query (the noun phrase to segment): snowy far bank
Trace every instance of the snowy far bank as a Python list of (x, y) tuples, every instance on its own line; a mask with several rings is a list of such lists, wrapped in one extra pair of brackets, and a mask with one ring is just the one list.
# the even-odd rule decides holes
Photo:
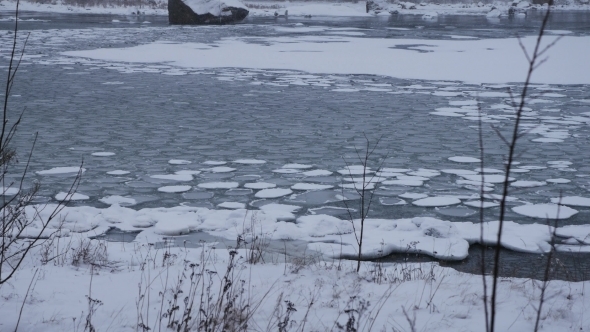
[[(370, 17), (375, 15), (374, 13), (366, 13), (366, 1), (350, 2), (328, 2), (324, 1), (318, 2), (308, 1), (304, 2), (292, 1), (253, 1), (247, 0), (243, 2), (250, 12), (249, 16), (272, 16), (276, 13), (282, 15), (287, 11), (289, 16), (299, 17), (310, 16)], [(66, 3), (59, 1), (52, 3), (40, 3), (21, 0), (20, 7), (22, 11), (62, 13), (83, 13), (128, 15), (140, 12), (146, 15), (168, 15), (167, 6), (167, 1), (157, 0), (142, 5), (130, 3), (126, 6), (121, 6), (109, 3), (95, 6), (85, 5), (75, 5), (70, 2)], [(487, 15), (495, 7), (501, 13), (507, 13), (511, 3), (504, 1), (496, 1), (492, 3), (467, 3), (445, 4), (423, 2), (416, 4), (409, 2), (399, 2), (391, 7), (400, 14), (417, 15), (427, 15), (431, 18), (437, 15), (451, 14), (456, 15)], [(552, 8), (557, 11), (590, 11), (590, 4), (576, 1), (565, 1)], [(17, 2), (10, 0), (0, 2), (0, 11), (13, 11)], [(390, 15), (388, 11), (381, 11), (378, 15)]]

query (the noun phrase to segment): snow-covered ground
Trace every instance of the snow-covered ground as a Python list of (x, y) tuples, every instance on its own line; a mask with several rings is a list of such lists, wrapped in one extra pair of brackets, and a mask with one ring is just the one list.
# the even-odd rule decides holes
[[(74, 237), (44, 245), (31, 252), (18, 274), (0, 288), (0, 331), (13, 331), (22, 310), (18, 331), (81, 331), (92, 327), (99, 331), (167, 330), (166, 325), (175, 329), (185, 321), (194, 330), (208, 318), (214, 317), (235, 327), (237, 323), (247, 321), (248, 331), (338, 331), (350, 321), (361, 331), (485, 331), (482, 277), (466, 274), (433, 263), (363, 264), (360, 273), (356, 274), (354, 262), (337, 260), (322, 261), (311, 255), (295, 259), (289, 258), (280, 253), (265, 257), (265, 263), (249, 264), (247, 260), (256, 256), (256, 250), (239, 249), (233, 257), (228, 249), (215, 249), (215, 244), (203, 244), (201, 248), (155, 247), (140, 243), (108, 243)], [(545, 292), (545, 301), (540, 319), (540, 331), (588, 331), (590, 320), (585, 306), (590, 300), (587, 290), (588, 282), (551, 281)], [(499, 281), (497, 331), (533, 331), (542, 283), (537, 281), (504, 277)], [(85, 256), (80, 248), (86, 248), (91, 253)]]

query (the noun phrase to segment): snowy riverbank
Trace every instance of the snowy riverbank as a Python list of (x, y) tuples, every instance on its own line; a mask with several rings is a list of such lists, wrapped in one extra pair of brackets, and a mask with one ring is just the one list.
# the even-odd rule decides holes
[[(166, 326), (204, 326), (209, 318), (235, 326), (247, 323), (247, 331), (272, 331), (286, 325), (285, 331), (335, 331), (352, 321), (360, 330), (429, 331), (485, 331), (482, 278), (476, 275), (465, 274), (430, 263), (416, 264), (402, 263), (394, 265), (365, 263), (358, 275), (352, 262), (334, 260), (321, 261), (311, 256), (294, 260), (280, 254), (267, 259), (264, 263), (248, 264), (252, 251), (241, 249), (233, 256), (227, 249), (214, 249), (214, 243), (198, 248), (158, 248), (137, 243), (110, 243), (74, 238), (41, 246), (31, 253), (15, 277), (0, 288), (0, 330), (14, 330), (22, 308), (19, 331), (80, 331), (91, 326), (98, 331), (134, 331), (138, 329), (166, 330)], [(540, 324), (542, 331), (584, 331), (589, 327), (590, 317), (584, 313), (590, 296), (585, 290), (590, 282), (571, 283), (553, 280), (547, 286)], [(540, 283), (532, 280), (503, 278), (499, 284), (497, 329), (503, 331), (532, 331), (535, 324), (536, 310), (540, 297)]]
[[(499, 14), (508, 12), (511, 5), (509, 2), (497, 1), (492, 3), (448, 4), (443, 4), (423, 2), (419, 4), (415, 4), (408, 2), (401, 2), (387, 5), (391, 8), (376, 14), (374, 12), (366, 13), (366, 1), (350, 2), (335, 2), (261, 1), (243, 1), (250, 11), (250, 16), (269, 16), (282, 15), (287, 11), (289, 16), (297, 17), (312, 16), (368, 17), (377, 15), (384, 16), (390, 15), (389, 10), (394, 11), (402, 15), (426, 15), (430, 20), (439, 15), (487, 15), (493, 8), (497, 8)], [(104, 14), (133, 15), (139, 12), (146, 15), (168, 15), (166, 1), (160, 0), (153, 2), (149, 6), (141, 5), (118, 6), (114, 5), (96, 6), (81, 6), (59, 3), (49, 4), (21, 1), (20, 6), (21, 11), (64, 13), (81, 13)], [(554, 11), (590, 11), (590, 4), (579, 2), (565, 2), (552, 7)], [(2, 1), (0, 5), (0, 11), (14, 11), (16, 1)], [(534, 9), (540, 9), (542, 6), (533, 6)]]

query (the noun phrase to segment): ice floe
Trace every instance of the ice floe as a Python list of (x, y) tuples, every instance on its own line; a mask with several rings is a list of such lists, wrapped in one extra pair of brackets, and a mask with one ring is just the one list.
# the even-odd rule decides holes
[(472, 157), (460, 156), (453, 156), (455, 157), (451, 157), (447, 158), (451, 161), (452, 161), (460, 163), (477, 163), (481, 162), (481, 160), (477, 158)]
[(513, 207), (512, 209), (515, 213), (526, 216), (534, 218), (539, 218), (549, 220), (549, 221), (557, 219), (566, 219), (578, 213), (578, 211), (568, 207), (555, 204), (529, 204)]
[(427, 197), (425, 198), (419, 199), (412, 202), (413, 205), (424, 207), (433, 207), (446, 206), (460, 204), (461, 200), (457, 198), (453, 197)]
[(174, 165), (184, 165), (191, 164), (191, 161), (178, 159), (172, 159), (168, 161), (169, 164)]
[(151, 175), (150, 177), (155, 179), (159, 179), (175, 181), (192, 181), (194, 177), (190, 174), (184, 174), (180, 173), (182, 174), (173, 174), (155, 175)]
[(227, 162), (223, 161), (204, 161), (206, 162), (201, 163), (205, 165), (218, 166), (227, 164)]
[(309, 177), (320, 176), (328, 176), (332, 174), (333, 174), (333, 172), (326, 170), (313, 170), (311, 171), (307, 171), (300, 173), (302, 174)]
[(408, 192), (398, 195), (400, 197), (410, 199), (420, 199), (428, 197), (428, 195), (427, 194), (419, 193), (411, 193)]
[(158, 188), (158, 191), (168, 193), (177, 193), (189, 191), (192, 187), (187, 185), (181, 185), (179, 186), (166, 186)]
[(59, 192), (55, 197), (56, 200), (61, 201), (71, 201), (84, 200), (88, 200), (90, 197), (86, 195), (78, 193), (73, 193)]
[(449, 174), (460, 175), (477, 175), (478, 173), (474, 171), (461, 169), (442, 169), (441, 172)]
[(242, 164), (252, 165), (265, 164), (266, 162), (265, 160), (251, 159), (237, 159), (239, 160), (234, 160), (233, 163)]
[(207, 182), (205, 183), (201, 183), (197, 185), (197, 187), (205, 189), (231, 189), (239, 187), (239, 183), (237, 182)]
[(487, 208), (500, 206), (500, 204), (495, 202), (483, 201), (465, 201), (467, 202), (463, 202), (463, 204), (469, 206), (479, 208)]
[(224, 202), (217, 205), (218, 207), (228, 209), (244, 209), (246, 206), (246, 204), (238, 202)]
[(510, 186), (517, 187), (526, 188), (537, 187), (547, 185), (547, 182), (543, 181), (526, 181), (520, 180), (511, 183)]
[(556, 178), (552, 179), (547, 179), (546, 182), (560, 184), (570, 183), (571, 181), (572, 180), (561, 178)]
[(252, 183), (245, 183), (244, 186), (245, 188), (254, 189), (266, 189), (275, 188), (276, 186), (277, 185), (273, 183), (261, 182), (254, 182)]
[[(493, 184), (502, 183), (506, 180), (506, 176), (504, 175), (486, 174), (482, 175), (459, 175), (467, 180), (468, 180), (481, 183), (482, 179), (484, 183), (489, 183)], [(508, 180), (510, 182), (515, 181), (515, 178), (509, 177)]]
[(220, 166), (216, 167), (203, 169), (201, 170), (206, 171), (214, 173), (223, 173), (232, 172), (236, 170), (237, 169), (229, 167), (223, 166)]
[(302, 164), (292, 163), (290, 164), (286, 164), (282, 166), (282, 168), (291, 169), (308, 169), (313, 167), (313, 165)]
[(278, 198), (284, 196), (289, 195), (293, 193), (292, 190), (288, 189), (279, 188), (275, 188), (273, 189), (265, 189), (258, 191), (255, 195), (255, 197), (260, 198)]
[(551, 202), (557, 204), (567, 205), (571, 206), (590, 207), (590, 198), (583, 197), (577, 196), (564, 196), (566, 197), (556, 198), (551, 198)]
[(324, 190), (333, 188), (333, 186), (331, 185), (327, 185), (308, 183), (297, 183), (292, 186), (291, 185), (291, 189), (296, 190)]
[(121, 206), (129, 206), (134, 205), (137, 203), (135, 199), (129, 197), (125, 197), (117, 195), (114, 195), (105, 197), (99, 199), (99, 201), (106, 204), (111, 205), (117, 204)]
[(125, 175), (130, 173), (129, 171), (119, 170), (116, 170), (112, 171), (108, 171), (107, 174), (112, 175)]
[(272, 172), (282, 174), (290, 174), (301, 173), (301, 170), (299, 169), (283, 168), (278, 169), (272, 170)]
[(92, 156), (103, 157), (113, 156), (116, 154), (113, 152), (95, 152), (91, 154)]
[(37, 171), (36, 174), (43, 175), (68, 174), (71, 173), (76, 173), (80, 172), (82, 173), (86, 171), (86, 170), (87, 169), (75, 166), (73, 167), (55, 167), (48, 170)]

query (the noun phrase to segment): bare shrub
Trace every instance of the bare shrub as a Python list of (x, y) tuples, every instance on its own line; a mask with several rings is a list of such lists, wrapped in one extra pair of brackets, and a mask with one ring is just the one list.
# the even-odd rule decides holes
[[(25, 182), (29, 168), (32, 153), (38, 135), (36, 133), (23, 170), (18, 172), (13, 170), (18, 162), (17, 151), (10, 146), (23, 116), (23, 112), (14, 120), (9, 120), (9, 99), (28, 39), (28, 33), (25, 38), (20, 38), (18, 29), (20, 1), (16, 1), (15, 20), (4, 94), (2, 122), (0, 126), (0, 189), (1, 193), (0, 204), (0, 285), (11, 279), (15, 274), (30, 251), (40, 245), (47, 239), (60, 232), (59, 228), (48, 227), (70, 200), (60, 201), (45, 218), (41, 218), (39, 211), (44, 208), (32, 207), (33, 215), (28, 217), (25, 212), (32, 202), (39, 189), (39, 183), (33, 183), (30, 189), (26, 190)], [(82, 171), (81, 166), (76, 177), (69, 189), (66, 197), (70, 197), (75, 191), (79, 183)], [(17, 180), (10, 180), (16, 176)]]

